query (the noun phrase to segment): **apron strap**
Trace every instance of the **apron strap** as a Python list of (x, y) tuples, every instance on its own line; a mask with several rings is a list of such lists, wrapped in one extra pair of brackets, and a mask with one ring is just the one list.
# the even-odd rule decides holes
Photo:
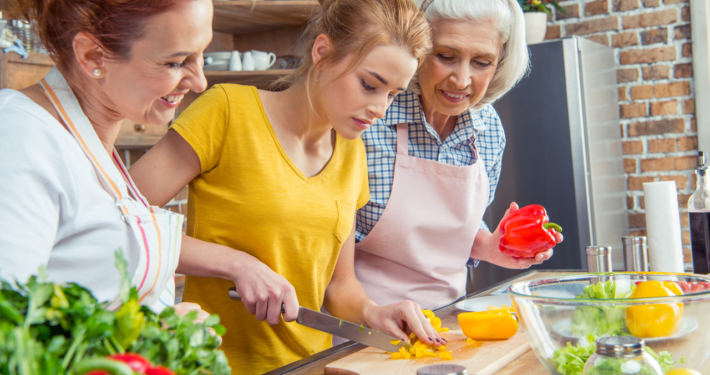
[(153, 212), (152, 208), (145, 197), (140, 193), (125, 167), (121, 161), (119, 156), (116, 150), (114, 148), (112, 155), (115, 163), (118, 167), (119, 171), (122, 175), (126, 183), (127, 187), (131, 194), (134, 199), (140, 202), (152, 212)]
[(396, 125), (397, 133), (397, 154), (402, 155), (408, 155), (408, 123), (400, 123)]
[(40, 84), (68, 130), (78, 143), (92, 164), (105, 190), (117, 201), (121, 200), (125, 191), (125, 183), (112, 165), (112, 161), (105, 151), (96, 133), (66, 81), (55, 66), (45, 77), (40, 80)]

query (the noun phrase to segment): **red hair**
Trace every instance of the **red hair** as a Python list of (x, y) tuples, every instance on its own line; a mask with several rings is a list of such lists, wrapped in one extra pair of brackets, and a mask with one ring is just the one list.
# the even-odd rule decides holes
[(73, 46), (74, 37), (81, 31), (93, 36), (112, 59), (129, 60), (133, 43), (144, 35), (146, 22), (151, 17), (166, 11), (182, 0), (9, 0), (9, 14), (15, 18), (23, 19), (32, 23), (42, 41), (58, 68), (64, 72), (69, 72), (75, 61)]

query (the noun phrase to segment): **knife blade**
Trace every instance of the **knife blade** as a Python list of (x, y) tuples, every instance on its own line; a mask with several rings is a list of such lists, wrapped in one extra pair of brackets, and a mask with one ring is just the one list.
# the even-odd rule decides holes
[[(406, 342), (381, 332), (319, 312), (300, 306), (299, 307), (299, 313), (296, 322), (304, 326), (328, 333), (362, 344), (384, 350), (390, 352), (396, 352), (402, 347), (408, 350), (412, 347)], [(229, 289), (229, 295), (231, 299), (241, 301), (241, 298), (235, 288), (233, 287)], [(399, 341), (396, 345), (391, 342)]]

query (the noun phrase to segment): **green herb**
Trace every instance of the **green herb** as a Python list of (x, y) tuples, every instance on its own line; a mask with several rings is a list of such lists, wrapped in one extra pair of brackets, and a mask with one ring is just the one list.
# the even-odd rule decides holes
[(360, 325), (359, 330), (361, 333), (364, 329), (364, 326)]
[[(582, 306), (576, 308), (573, 313), (571, 331), (574, 336), (581, 337), (591, 334), (598, 336), (611, 336), (628, 335), (629, 333), (625, 323), (625, 314), (626, 308), (622, 306)], [(584, 292), (575, 298), (579, 299), (628, 299), (635, 289), (635, 285), (628, 283), (622, 283), (611, 281), (593, 284), (585, 287)]]
[(338, 327), (341, 327), (343, 323), (342, 319), (341, 321), (340, 319)]
[(171, 368), (178, 375), (195, 375), (199, 374), (228, 375), (231, 370), (222, 351), (217, 349), (220, 339), (207, 331), (210, 326), (220, 336), (226, 332), (215, 314), (202, 323), (194, 323), (196, 311), (181, 318), (171, 308), (167, 308), (158, 315), (146, 307), (139, 305), (137, 290), (129, 286), (126, 261), (119, 249), (116, 256), (117, 267), (123, 276), (121, 291), (122, 307), (116, 312), (104, 310), (105, 304), (100, 304), (88, 290), (76, 284), (58, 285), (44, 281), (44, 271), (40, 270), (39, 277), (33, 275), (26, 284), (0, 281), (0, 374), (25, 375), (64, 375), (69, 373), (74, 365), (87, 358), (100, 357), (128, 351), (141, 354), (153, 363)]
[[(648, 353), (657, 360), (662, 369), (664, 373), (671, 371), (673, 369), (676, 362), (672, 360), (672, 355), (666, 351), (662, 351), (657, 354), (654, 350), (647, 346), (645, 348)], [(679, 363), (685, 363), (685, 357), (681, 357)]]
[(566, 347), (555, 351), (552, 359), (558, 372), (563, 375), (581, 375), (587, 360), (595, 351), (595, 342), (596, 338), (592, 335), (587, 335), (586, 338), (579, 341), (576, 346), (572, 346), (570, 342), (568, 342)]

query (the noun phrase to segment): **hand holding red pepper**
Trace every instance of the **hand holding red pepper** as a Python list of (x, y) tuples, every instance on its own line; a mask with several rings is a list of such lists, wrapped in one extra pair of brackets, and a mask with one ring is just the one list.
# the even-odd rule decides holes
[(563, 231), (559, 225), (552, 223), (548, 223), (549, 219), (544, 208), (539, 205), (528, 205), (504, 217), (500, 224), (499, 229), (502, 234), (499, 243), (499, 248), (503, 254), (517, 258), (534, 258), (536, 254), (547, 251), (555, 246), (558, 242), (558, 232)]

